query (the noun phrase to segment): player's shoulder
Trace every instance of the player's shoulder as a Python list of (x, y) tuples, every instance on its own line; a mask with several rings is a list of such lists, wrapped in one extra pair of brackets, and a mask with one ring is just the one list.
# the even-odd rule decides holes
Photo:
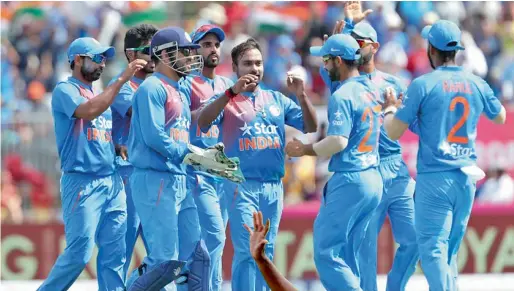
[(66, 94), (74, 92), (79, 92), (80, 89), (79, 88), (77, 84), (68, 79), (60, 81), (59, 81), (54, 88), (53, 92), (52, 93), (53, 95), (64, 94), (62, 93)]
[(380, 75), (385, 82), (392, 85), (403, 88), (406, 88), (408, 84), (408, 81), (404, 79), (385, 72), (379, 71), (377, 69), (377, 74), (381, 74)]
[(217, 79), (218, 77), (227, 87), (232, 86), (234, 85), (234, 81), (231, 79), (227, 77), (219, 75), (217, 75)]
[(134, 96), (138, 96), (140, 93), (145, 92), (145, 94), (154, 93), (161, 93), (165, 91), (163, 85), (161, 81), (158, 77), (152, 75), (148, 77), (140, 84), (140, 85), (136, 91), (134, 95)]
[(481, 90), (485, 89), (485, 87), (489, 86), (487, 82), (482, 78), (480, 76), (476, 75), (471, 72), (466, 71), (462, 71), (463, 78), (469, 82), (470, 82), (474, 84)]

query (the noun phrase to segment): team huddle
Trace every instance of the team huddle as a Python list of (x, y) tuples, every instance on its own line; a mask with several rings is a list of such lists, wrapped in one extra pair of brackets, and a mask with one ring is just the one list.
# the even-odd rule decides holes
[[(427, 54), (434, 71), (416, 79), (407, 87), (399, 78), (375, 69), (374, 57), (379, 48), (376, 30), (363, 20), (369, 12), (362, 12), (358, 2), (345, 5), (345, 20), (337, 22), (332, 37), (325, 36), (323, 46), (310, 48), (311, 55), (323, 58), (322, 76), (329, 90), (327, 136), (315, 144), (305, 144), (295, 138), (286, 145), (286, 124), (304, 133), (315, 132), (318, 128), (316, 113), (305, 91), (303, 78), (293, 73), (287, 73), (287, 87), (299, 102), (260, 85), (264, 72), (262, 51), (257, 41), (251, 38), (231, 49), (232, 67), (237, 76), (236, 82), (216, 74), (215, 70), (220, 61), (220, 46), (226, 37), (224, 31), (215, 25), (203, 25), (190, 34), (178, 27), (157, 28), (146, 23), (129, 29), (124, 38), (124, 53), (129, 65), (99, 94), (91, 85), (101, 76), (106, 60), (115, 56), (114, 47), (103, 47), (93, 38), (78, 38), (70, 44), (68, 55), (72, 76), (57, 85), (52, 95), (52, 108), (62, 173), (61, 196), (67, 246), (38, 291), (68, 290), (90, 260), (95, 244), (98, 248), (97, 275), (99, 291), (222, 290), (222, 254), (226, 239), (225, 230), (229, 222), (234, 253), (232, 264), (232, 291), (296, 290), (272, 265), (275, 241), (283, 208), (284, 157), (319, 156), (330, 157), (329, 170), (334, 173), (324, 188), (320, 209), (313, 226), (314, 260), (322, 284), (329, 291), (377, 291), (377, 238), (387, 214), (390, 219), (395, 240), (399, 245), (387, 282), (387, 291), (403, 291), (419, 260), (431, 291), (457, 290), (457, 253), (471, 213), (476, 184), (485, 174), (476, 166), (475, 143), (478, 119), (482, 113), (499, 125), (505, 122), (505, 111), (487, 83), (455, 65), (455, 53), (461, 49), (459, 28), (452, 22), (441, 20), (423, 29), (422, 36), (429, 41)], [(398, 140), (408, 128), (420, 138), (416, 183), (410, 176), (402, 157)], [(140, 266), (128, 274), (135, 243), (140, 235), (147, 252)], [(469, 150), (455, 152), (455, 145)]]

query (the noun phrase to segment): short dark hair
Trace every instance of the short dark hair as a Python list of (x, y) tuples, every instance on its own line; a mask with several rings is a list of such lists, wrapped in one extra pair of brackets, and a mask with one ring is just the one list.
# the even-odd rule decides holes
[(73, 60), (70, 64), (70, 68), (73, 72), (75, 66), (75, 62)]
[[(431, 45), (435, 50), (440, 60), (444, 63), (454, 61), (456, 56), (457, 50), (450, 51), (446, 51), (440, 50)], [(455, 42), (455, 45), (457, 45), (457, 42)], [(451, 44), (450, 45), (451, 47)]]
[(128, 61), (126, 53), (126, 48), (135, 48), (139, 47), (143, 44), (151, 40), (154, 35), (158, 30), (156, 27), (150, 24), (141, 24), (136, 26), (132, 27), (126, 32), (124, 40), (124, 47), (125, 55)]
[(347, 67), (350, 69), (358, 68), (361, 63), (361, 59), (357, 60), (346, 60), (341, 58)]
[(231, 56), (233, 64), (237, 65), (238, 61), (245, 52), (252, 49), (256, 49), (260, 52), (262, 53), (260, 46), (256, 40), (252, 38), (249, 38), (249, 39), (242, 43), (234, 47), (231, 52)]

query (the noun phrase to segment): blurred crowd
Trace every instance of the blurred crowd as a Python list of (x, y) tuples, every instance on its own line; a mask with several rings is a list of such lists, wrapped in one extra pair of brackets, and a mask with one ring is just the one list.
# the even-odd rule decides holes
[[(151, 23), (159, 27), (178, 25), (190, 32), (202, 24), (213, 23), (222, 27), (228, 35), (222, 46), (222, 61), (217, 71), (221, 75), (233, 78), (230, 56), (230, 48), (251, 36), (259, 40), (264, 50), (265, 68), (263, 86), (287, 93), (285, 86), (287, 72), (294, 69), (305, 77), (309, 97), (320, 107), (321, 117), (329, 94), (319, 74), (322, 59), (309, 56), (308, 47), (322, 44), (322, 34), (330, 34), (336, 20), (343, 19), (343, 1), (333, 2), (144, 2), (131, 1), (101, 2), (62, 2), (46, 1), (4, 2), (1, 8), (1, 83), (2, 207), (9, 210), (10, 220), (17, 222), (27, 219), (43, 220), (56, 216), (52, 209), (59, 209), (58, 180), (60, 176), (50, 107), (51, 93), (56, 83), (70, 76), (66, 55), (67, 46), (77, 37), (92, 36), (102, 43), (115, 46), (118, 52), (122, 51), (124, 34), (130, 26), (144, 22)], [(431, 70), (426, 53), (426, 41), (421, 38), (420, 32), (424, 25), (430, 24), (441, 18), (459, 23), (463, 31), (462, 42), (467, 49), (457, 55), (457, 61), (470, 71), (486, 79), (502, 102), (511, 107), (514, 103), (514, 2), (363, 2), (363, 9), (374, 9), (367, 19), (377, 31), (380, 47), (376, 62), (379, 69), (404, 78), (407, 82)], [(286, 203), (293, 204), (319, 199), (319, 193), (328, 177), (327, 160), (306, 157), (287, 161), (287, 172), (284, 182), (286, 189)], [(94, 85), (100, 89), (126, 65), (126, 60), (120, 52), (116, 59), (108, 63), (101, 80)], [(514, 199), (512, 178), (507, 175), (507, 193), (500, 203), (511, 203)], [(326, 124), (322, 123), (321, 133), (303, 137), (312, 141), (322, 139)], [(489, 179), (498, 180), (506, 174), (491, 168)], [(481, 193), (482, 201), (496, 201), (493, 194)], [(493, 192), (492, 186), (481, 191)]]

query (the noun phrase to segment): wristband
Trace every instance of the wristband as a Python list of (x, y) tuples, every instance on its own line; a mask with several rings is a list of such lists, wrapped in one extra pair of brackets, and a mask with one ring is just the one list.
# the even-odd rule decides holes
[(387, 115), (391, 114), (395, 115), (393, 114), (396, 112), (390, 111), (386, 112), (384, 115), (384, 119)]
[(386, 115), (390, 113), (394, 113), (393, 114), (397, 112), (397, 108), (394, 106), (388, 106), (388, 107), (384, 109), (384, 114)]
[(232, 87), (228, 88), (225, 92), (225, 95), (230, 99), (234, 98), (234, 97), (238, 95), (234, 93), (232, 89)]

